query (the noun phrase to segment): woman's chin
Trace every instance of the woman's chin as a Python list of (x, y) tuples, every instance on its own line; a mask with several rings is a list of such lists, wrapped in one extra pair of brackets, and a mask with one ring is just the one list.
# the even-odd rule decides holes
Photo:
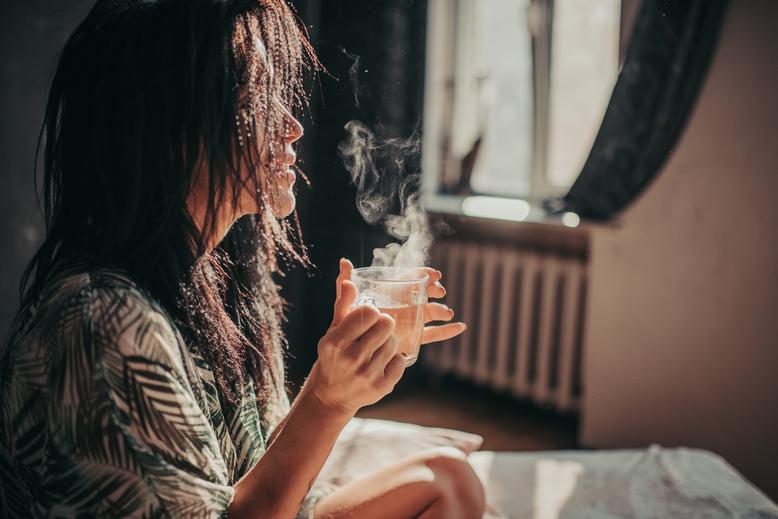
[(294, 194), (291, 189), (279, 196), (272, 204), (272, 211), (274, 216), (278, 218), (283, 218), (289, 216), (294, 211), (296, 203), (296, 199)]

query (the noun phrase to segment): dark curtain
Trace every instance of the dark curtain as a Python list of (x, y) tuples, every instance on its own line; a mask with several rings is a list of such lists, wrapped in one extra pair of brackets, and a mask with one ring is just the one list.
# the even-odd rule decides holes
[(548, 205), (553, 212), (572, 211), (587, 219), (608, 220), (633, 201), (658, 173), (677, 140), (692, 109), (713, 53), (726, 7), (727, 0), (642, 0), (622, 70), (618, 78), (601, 126), (590, 153), (578, 178), (564, 198), (550, 201)]
[(366, 2), (361, 0), (298, 0), (293, 2), (327, 71), (312, 86), (311, 119), (304, 121), (305, 131), (299, 152), (302, 168), (311, 181), (311, 188), (298, 188), (298, 209), (305, 243), (310, 247), (310, 257), (316, 267), (307, 272), (297, 267), (282, 280), (289, 307), (287, 329), (290, 345), (288, 362), (291, 382), (299, 382), (308, 372), (314, 360), (318, 340), (325, 331), (331, 318), (339, 257), (348, 257), (358, 266), (370, 264), (373, 249), (393, 240), (380, 229), (365, 224), (355, 206), (355, 189), (337, 153), (337, 146), (346, 136), (344, 125), (354, 118), (385, 136), (409, 136), (420, 124), (423, 102), (424, 57), (426, 2), (422, 0), (391, 0)]

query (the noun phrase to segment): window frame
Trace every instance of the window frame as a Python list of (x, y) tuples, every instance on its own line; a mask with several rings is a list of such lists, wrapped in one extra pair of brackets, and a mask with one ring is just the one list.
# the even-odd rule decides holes
[[(459, 178), (458, 166), (444, 150), (445, 139), (450, 137), (445, 128), (451, 124), (457, 48), (456, 28), (461, 3), (474, 0), (428, 0), (422, 155), (422, 189), (426, 207), (433, 211), (462, 214), (461, 203), (467, 196), (446, 194), (442, 186), (454, 184)], [(532, 40), (533, 102), (533, 127), (531, 168), (529, 172), (530, 193), (528, 197), (510, 196), (506, 198), (526, 200), (533, 206), (530, 217), (542, 217), (540, 206), (543, 200), (565, 195), (569, 188), (552, 185), (547, 178), (547, 156), (549, 141), (551, 46), (553, 30), (553, 0), (530, 0), (528, 16), (529, 29)], [(623, 62), (625, 44), (628, 40), (639, 0), (622, 0), (620, 18), (619, 67)]]

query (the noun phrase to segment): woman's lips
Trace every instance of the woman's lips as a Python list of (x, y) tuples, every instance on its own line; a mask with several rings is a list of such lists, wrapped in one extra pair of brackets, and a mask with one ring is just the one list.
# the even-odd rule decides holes
[(285, 179), (286, 178), (289, 183), (289, 187), (291, 187), (294, 183), (296, 179), (296, 173), (290, 168), (284, 172)]

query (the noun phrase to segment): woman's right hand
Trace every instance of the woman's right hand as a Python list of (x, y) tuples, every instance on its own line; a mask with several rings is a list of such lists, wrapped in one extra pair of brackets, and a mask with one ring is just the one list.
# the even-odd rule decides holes
[(335, 411), (353, 414), (361, 407), (375, 403), (390, 392), (400, 379), (405, 369), (402, 357), (397, 353), (398, 343), (394, 335), (395, 323), (391, 316), (381, 313), (374, 307), (367, 305), (351, 308), (357, 296), (356, 287), (350, 280), (353, 267), (348, 260), (341, 259), (332, 324), (318, 343), (318, 359), (311, 374), (311, 379), (307, 385), (311, 393), (322, 405)]

